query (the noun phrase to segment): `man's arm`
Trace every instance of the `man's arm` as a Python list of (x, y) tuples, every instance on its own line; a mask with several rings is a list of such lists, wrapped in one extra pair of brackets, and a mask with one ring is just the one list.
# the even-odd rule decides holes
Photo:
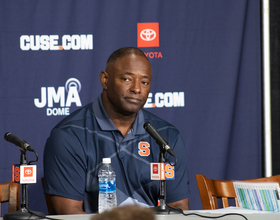
[(86, 159), (84, 156), (84, 151), (77, 138), (65, 131), (58, 128), (52, 130), (50, 137), (47, 140), (44, 151), (44, 192), (50, 195), (50, 197), (53, 207), (57, 214), (79, 214), (84, 213), (83, 208), (83, 194), (85, 191), (85, 173)]
[(179, 208), (183, 210), (189, 210), (189, 201), (187, 197), (186, 199), (180, 200), (175, 202), (169, 203), (166, 204), (169, 205), (171, 207)]
[(79, 201), (63, 197), (57, 196), (52, 195), (51, 198), (56, 214), (60, 215), (77, 214), (86, 214), (83, 210), (83, 201)]

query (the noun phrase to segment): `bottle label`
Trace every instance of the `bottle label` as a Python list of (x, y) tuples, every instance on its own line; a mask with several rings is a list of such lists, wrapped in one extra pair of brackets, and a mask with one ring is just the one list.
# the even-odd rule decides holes
[(99, 181), (99, 192), (109, 193), (117, 191), (116, 190), (116, 184), (114, 180), (110, 181)]

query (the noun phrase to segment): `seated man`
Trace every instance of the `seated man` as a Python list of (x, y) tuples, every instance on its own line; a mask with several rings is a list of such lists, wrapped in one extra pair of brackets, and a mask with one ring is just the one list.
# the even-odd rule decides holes
[[(159, 162), (159, 155), (160, 149), (153, 138), (143, 129), (144, 122), (150, 122), (168, 142), (177, 157), (177, 163), (175, 168), (176, 178), (166, 182), (166, 201), (168, 205), (186, 210), (189, 208), (188, 202), (189, 190), (186, 157), (186, 150), (179, 132), (174, 126), (143, 109), (149, 93), (152, 76), (152, 68), (145, 54), (139, 48), (122, 48), (112, 53), (107, 62), (106, 69), (100, 73), (100, 81), (103, 88), (102, 94), (93, 102), (77, 110), (60, 122), (51, 132), (44, 149), (44, 163), (45, 193), (51, 194), (54, 207), (57, 214), (70, 214), (93, 213), (98, 212), (98, 171), (102, 163), (102, 158), (110, 157), (116, 173), (116, 188), (118, 205), (136, 204), (148, 207), (157, 206), (160, 188), (159, 181), (151, 181), (150, 176), (150, 162)], [(169, 161), (175, 161), (170, 156)]]

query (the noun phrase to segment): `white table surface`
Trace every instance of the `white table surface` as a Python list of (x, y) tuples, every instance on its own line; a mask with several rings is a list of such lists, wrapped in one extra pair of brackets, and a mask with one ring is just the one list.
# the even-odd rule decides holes
[[(280, 213), (273, 212), (255, 211), (237, 208), (235, 207), (230, 207), (230, 208), (214, 210), (192, 210), (184, 211), (185, 214), (198, 214), (204, 216), (220, 216), (222, 215), (231, 213), (233, 215), (229, 215), (221, 218), (217, 218), (220, 220), (226, 219), (227, 220), (240, 220), (245, 219), (245, 218), (239, 215), (235, 215), (233, 214), (241, 214), (247, 218), (249, 220), (280, 220)], [(183, 214), (171, 214), (169, 215), (158, 215), (156, 216), (156, 220), (176, 220), (197, 219), (207, 219), (202, 217), (195, 215), (184, 216)], [(84, 215), (54, 215), (46, 216), (54, 219), (73, 220), (91, 220), (92, 216), (96, 214), (88, 214)], [(0, 220), (4, 219), (0, 218)]]

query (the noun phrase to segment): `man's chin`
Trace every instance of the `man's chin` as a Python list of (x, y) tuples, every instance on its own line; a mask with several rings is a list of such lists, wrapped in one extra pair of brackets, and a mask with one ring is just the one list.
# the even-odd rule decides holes
[(129, 108), (125, 109), (122, 111), (123, 115), (124, 115), (128, 116), (137, 114), (137, 112), (138, 112), (143, 108), (141, 107), (142, 108), (136, 107), (138, 108), (134, 107), (136, 108)]

